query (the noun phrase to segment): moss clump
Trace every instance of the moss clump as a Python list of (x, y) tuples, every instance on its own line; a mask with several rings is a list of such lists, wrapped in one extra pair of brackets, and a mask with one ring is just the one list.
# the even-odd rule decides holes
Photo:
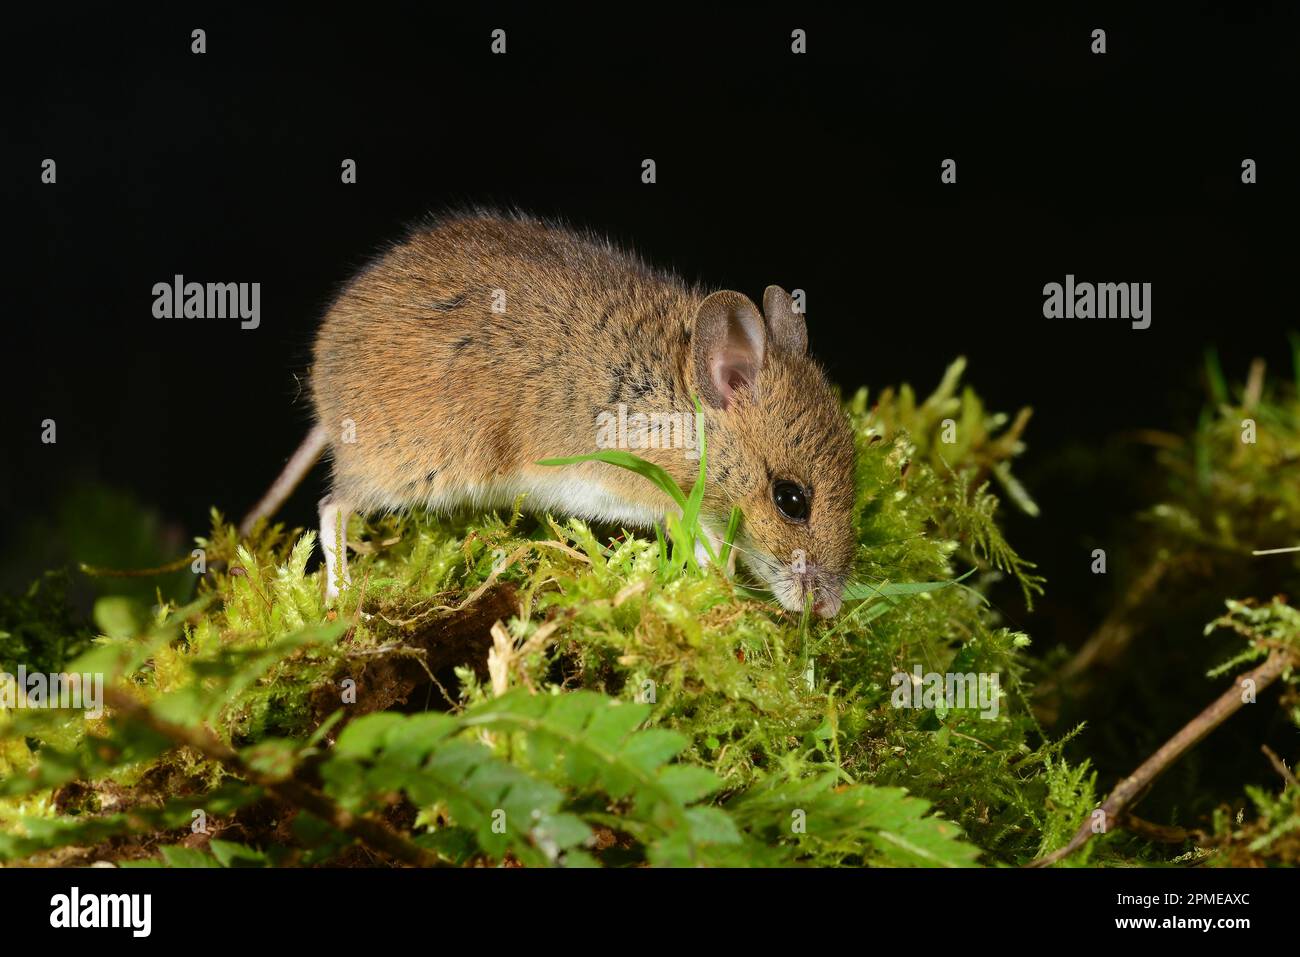
[[(1030, 600), (1044, 585), (1001, 534), (993, 484), (1031, 514), (1036, 507), (1009, 471), (1028, 417), (988, 413), (968, 388), (958, 394), (959, 362), (934, 394), (919, 403), (908, 387), (845, 403), (858, 441), (858, 598), (829, 623), (787, 614), (715, 569), (668, 563), (657, 541), (616, 530), (497, 514), (450, 522), (416, 514), (354, 523), (353, 586), (333, 610), (323, 605), (319, 573), (307, 571), (315, 536), (269, 526), (242, 543), (219, 514), (200, 546), (206, 566), (189, 605), (161, 600), (147, 621), (104, 613), (94, 646), (70, 662), (78, 646), (27, 640), (19, 652), (58, 667), (106, 675), (110, 707), (96, 720), (73, 711), (9, 709), (0, 714), (0, 857), (44, 863), (104, 859), (141, 864), (345, 864), (382, 859), (405, 863), (895, 865), (1018, 865), (1062, 845), (1098, 800), (1088, 763), (1070, 764), (1032, 717), (1026, 635), (1007, 627), (984, 596), (995, 580), (1010, 575)], [(998, 677), (993, 698), (895, 707), (916, 672)], [(1072, 863), (1144, 859), (1159, 853), (1128, 839), (1091, 843)], [(71, 626), (29, 634), (77, 635)]]

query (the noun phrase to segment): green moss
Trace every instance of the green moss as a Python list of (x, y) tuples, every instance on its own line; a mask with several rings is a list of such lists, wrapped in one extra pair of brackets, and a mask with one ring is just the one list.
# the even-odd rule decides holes
[[(352, 813), (379, 815), (396, 800), (412, 812), (395, 826), (414, 848), (448, 863), (511, 857), (532, 864), (1021, 864), (1065, 842), (1099, 797), (1087, 762), (1072, 766), (1032, 717), (1026, 635), (1007, 627), (982, 595), (1000, 575), (1018, 580), (1028, 601), (1045, 584), (1002, 536), (994, 484), (1031, 515), (1037, 508), (1009, 471), (1027, 420), (986, 412), (969, 388), (958, 393), (961, 362), (922, 403), (906, 385), (871, 404), (863, 391), (845, 403), (859, 443), (857, 599), (831, 622), (789, 615), (716, 570), (672, 561), (652, 538), (513, 514), (442, 520), (419, 514), (354, 521), (353, 585), (333, 610), (324, 606), (320, 573), (307, 571), (315, 535), (265, 526), (244, 543), (218, 513), (201, 547), (208, 567), (191, 606), (164, 601), (145, 623), (104, 613), (95, 645), (80, 656), (88, 636), (32, 596), (8, 609), (29, 624), (0, 638), (5, 660), (100, 671), (148, 707), (149, 720), (16, 710), (0, 716), (0, 857), (52, 861), (107, 854), (106, 838), (126, 857), (133, 846), (173, 845), (186, 831), (185, 807), (240, 817), (249, 846), (211, 844), (213, 864), (346, 862), (351, 838), (304, 811), (297, 813), (293, 842), (257, 832), (251, 812), (281, 780), (297, 776)], [(997, 707), (895, 708), (895, 673), (998, 675)], [(451, 677), (431, 666), (429, 635), (467, 635), (480, 643)], [(237, 752), (241, 766), (177, 744), (177, 729), (205, 729)], [(1150, 853), (1109, 839), (1089, 849), (1094, 863)], [(414, 695), (403, 668), (429, 670)]]

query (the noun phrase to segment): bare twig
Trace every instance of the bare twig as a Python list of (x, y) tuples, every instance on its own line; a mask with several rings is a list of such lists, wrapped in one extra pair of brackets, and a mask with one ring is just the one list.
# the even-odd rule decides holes
[(1246, 385), (1243, 395), (1242, 407), (1247, 410), (1252, 410), (1257, 407), (1262, 397), (1266, 368), (1265, 360), (1258, 357), (1253, 359), (1249, 368)]
[(85, 574), (92, 577), (156, 577), (176, 572), (191, 567), (195, 560), (193, 556), (188, 555), (160, 566), (137, 569), (117, 569), (91, 565), (86, 563), (79, 563), (79, 569)]
[(1283, 760), (1271, 748), (1266, 745), (1261, 745), (1261, 749), (1272, 765), (1289, 787), (1300, 787), (1296, 777), (1292, 771), (1288, 768)]
[(236, 752), (203, 727), (191, 728), (168, 722), (156, 716), (143, 704), (126, 692), (116, 689), (105, 689), (105, 703), (122, 716), (141, 722), (178, 745), (188, 747), (220, 763), (233, 773), (258, 786), (283, 802), (307, 811), (339, 830), (396, 859), (415, 866), (442, 866), (443, 862), (430, 852), (412, 843), (383, 823), (367, 816), (354, 814), (338, 806), (326, 795), (304, 783), (291, 779), (280, 779), (261, 773), (247, 765)]
[(1171, 561), (1157, 558), (1152, 560), (1124, 594), (1119, 604), (1100, 624), (1073, 656), (1053, 675), (1040, 682), (1034, 692), (1034, 708), (1040, 719), (1053, 724), (1058, 716), (1062, 691), (1068, 687), (1077, 694), (1087, 688), (1086, 674), (1097, 665), (1112, 663), (1122, 655), (1140, 629), (1135, 617), (1138, 610), (1171, 570)]
[(1108, 616), (1068, 663), (1060, 670), (1055, 683), (1067, 683), (1100, 662), (1114, 661), (1130, 642), (1136, 629), (1130, 617), (1155, 589), (1170, 569), (1169, 563), (1161, 559), (1155, 559), (1134, 582), (1114, 612)]
[(1193, 832), (1180, 827), (1157, 824), (1138, 817), (1130, 813), (1125, 813), (1119, 822), (1121, 827), (1139, 836), (1158, 843), (1180, 844), (1192, 838)]
[[(1272, 652), (1263, 664), (1237, 679), (1235, 683), (1162, 746), (1135, 771), (1118, 784), (1101, 807), (1101, 831), (1107, 830), (1110, 824), (1123, 826), (1127, 809), (1168, 767), (1244, 705), (1245, 699), (1241, 689), (1247, 682), (1252, 682), (1252, 691), (1257, 694), (1275, 681), (1287, 667), (1295, 663), (1295, 653), (1280, 649)], [(1092, 815), (1065, 846), (1029, 863), (1028, 867), (1046, 867), (1058, 862), (1084, 846), (1095, 834)]]

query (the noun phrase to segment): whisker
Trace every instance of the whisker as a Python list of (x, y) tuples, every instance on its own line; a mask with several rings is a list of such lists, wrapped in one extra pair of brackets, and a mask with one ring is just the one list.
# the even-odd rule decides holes
[(768, 555), (745, 548), (734, 542), (732, 548), (742, 554), (748, 555), (760, 563), (774, 569), (781, 569), (787, 567), (787, 564), (779, 561)]
[(741, 547), (732, 545), (734, 549), (741, 554), (749, 556), (755, 563), (773, 571), (779, 571), (784, 567), (782, 563), (778, 562), (766, 555)]

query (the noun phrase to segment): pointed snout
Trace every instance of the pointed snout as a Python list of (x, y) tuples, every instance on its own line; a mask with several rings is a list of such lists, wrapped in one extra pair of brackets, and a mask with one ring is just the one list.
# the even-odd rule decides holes
[(809, 595), (813, 598), (812, 611), (822, 618), (832, 618), (841, 610), (843, 597), (844, 578), (815, 565), (810, 564), (803, 572), (795, 571), (792, 575), (795, 593), (799, 599), (798, 611), (806, 606), (806, 602)]
[(824, 618), (832, 618), (838, 613), (842, 605), (842, 593), (838, 589), (831, 592), (823, 592), (815, 602), (813, 608), (814, 613)]

